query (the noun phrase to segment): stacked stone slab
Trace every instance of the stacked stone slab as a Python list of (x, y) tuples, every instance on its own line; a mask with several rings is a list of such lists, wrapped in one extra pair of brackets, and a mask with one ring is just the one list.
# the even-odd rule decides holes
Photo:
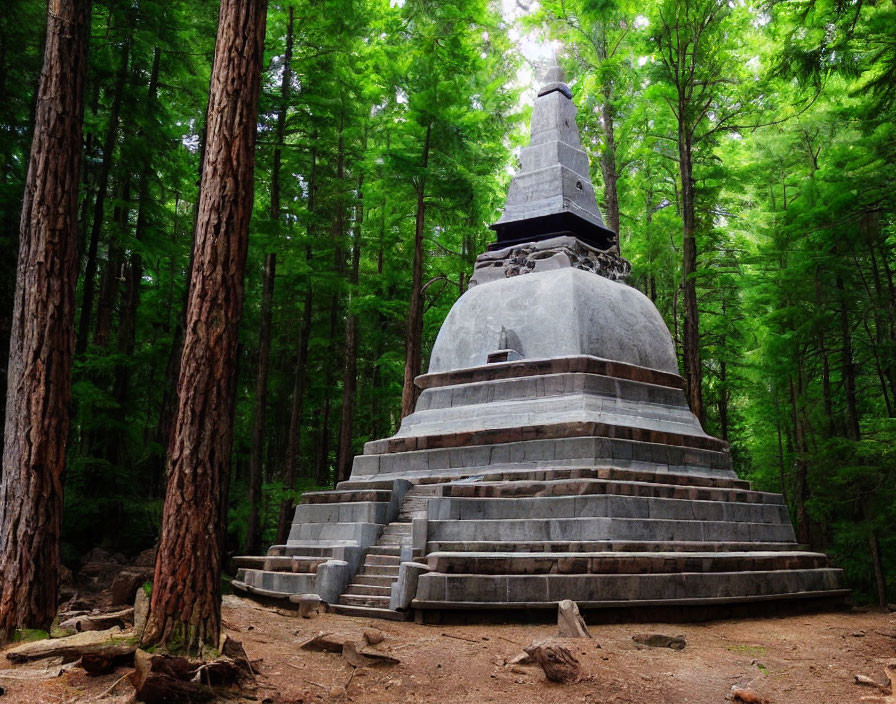
[(569, 598), (585, 609), (634, 613), (636, 607), (736, 607), (753, 604), (825, 604), (844, 599), (840, 570), (831, 567), (825, 555), (804, 550), (798, 544), (782, 496), (755, 491), (733, 473), (727, 443), (707, 435), (686, 403), (671, 334), (652, 302), (622, 281), (629, 268), (600, 218), (576, 128), (571, 93), (556, 66), (535, 104), (532, 144), (523, 154), (523, 169), (512, 185), (505, 216), (496, 224), (499, 245), (478, 258), (470, 289), (454, 304), (436, 340), (427, 373), (415, 380), (421, 392), (414, 411), (392, 437), (367, 443), (353, 465), (351, 477), (334, 491), (306, 495), (296, 514), (290, 541), (260, 558), (241, 558), (236, 586), (253, 594), (284, 597), (310, 591), (347, 614), (391, 615), (552, 608)]

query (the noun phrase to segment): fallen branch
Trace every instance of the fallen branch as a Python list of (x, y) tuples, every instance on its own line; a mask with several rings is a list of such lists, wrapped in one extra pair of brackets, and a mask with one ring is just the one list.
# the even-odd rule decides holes
[(442, 632), (444, 633), (440, 634), (445, 637), (451, 638), (468, 642), (473, 643), (480, 643), (481, 641), (477, 639), (472, 639), (465, 637), (451, 634)]

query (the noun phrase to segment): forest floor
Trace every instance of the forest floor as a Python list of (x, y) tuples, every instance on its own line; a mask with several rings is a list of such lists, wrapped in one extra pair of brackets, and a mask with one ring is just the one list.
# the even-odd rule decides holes
[[(555, 635), (556, 625), (422, 625), (321, 614), (311, 619), (228, 595), (222, 608), (226, 632), (243, 644), (259, 675), (256, 701), (283, 704), (319, 702), (352, 702), (383, 704), (412, 702), (497, 704), (566, 702), (630, 704), (665, 703), (721, 704), (731, 698), (732, 687), (750, 688), (771, 704), (837, 704), (862, 701), (860, 697), (877, 694), (872, 688), (855, 685), (854, 676), (862, 673), (884, 683), (883, 665), (896, 656), (896, 614), (858, 611), (687, 624), (644, 624), (598, 625), (589, 628), (594, 639), (567, 640), (586, 675), (582, 681), (565, 685), (548, 683), (539, 666), (506, 665), (525, 645)], [(25, 666), (12, 666), (4, 657), (0, 663), (0, 684), (6, 691), (0, 700), (24, 704), (107, 702), (117, 704), (133, 700), (133, 690), (126, 681), (105, 692), (128, 671), (124, 667), (109, 675), (89, 677), (77, 667), (57, 677), (24, 680)], [(362, 641), (364, 629), (379, 629), (385, 638), (376, 648), (401, 660), (398, 665), (354, 668), (336, 653), (301, 650), (296, 645), (323, 631)], [(631, 636), (644, 631), (686, 636), (687, 645), (682, 651), (637, 646)], [(39, 662), (26, 667), (32, 670), (43, 667)]]

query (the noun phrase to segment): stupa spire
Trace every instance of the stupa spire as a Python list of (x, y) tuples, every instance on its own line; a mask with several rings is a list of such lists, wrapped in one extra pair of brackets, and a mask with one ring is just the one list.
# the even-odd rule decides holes
[(590, 177), (588, 158), (582, 147), (576, 120), (576, 109), (562, 69), (554, 56), (546, 71), (533, 108), (530, 130), (530, 144), (520, 152), (521, 167), (510, 184), (505, 208), (501, 219), (491, 226), (497, 233), (496, 249), (513, 243), (537, 241), (561, 235), (572, 235), (599, 249), (608, 249), (616, 243), (616, 233), (607, 228), (599, 211)]

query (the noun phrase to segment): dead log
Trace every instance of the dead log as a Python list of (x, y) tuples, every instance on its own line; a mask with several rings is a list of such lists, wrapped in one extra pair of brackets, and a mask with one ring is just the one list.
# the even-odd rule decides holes
[(81, 613), (60, 622), (59, 629), (71, 629), (77, 632), (107, 630), (116, 626), (124, 628), (134, 620), (134, 608), (130, 607), (115, 612), (92, 614)]
[(117, 666), (131, 665), (136, 649), (136, 644), (123, 641), (119, 641), (95, 647), (83, 653), (78, 665), (90, 675), (101, 675), (111, 673)]
[(108, 652), (113, 652), (118, 656), (123, 654), (129, 647), (132, 654), (136, 649), (136, 645), (128, 644), (121, 636), (121, 629), (116, 627), (102, 631), (87, 631), (62, 638), (46, 639), (22, 644), (13, 648), (6, 653), (7, 659), (14, 663), (20, 663), (50, 657), (62, 657), (64, 662), (70, 662), (89, 654)]
[(178, 702), (184, 704), (202, 704), (211, 700), (216, 696), (210, 687), (189, 681), (199, 668), (186, 659), (152, 654), (137, 649), (134, 662), (135, 670), (130, 676), (130, 680), (136, 691), (136, 700), (148, 704), (165, 704), (169, 702)]
[(581, 669), (579, 663), (568, 648), (558, 642), (549, 639), (529, 646), (525, 650), (543, 670), (547, 679), (553, 682), (568, 683), (577, 681), (581, 675)]
[(558, 635), (562, 638), (592, 638), (575, 602), (571, 600), (561, 600), (558, 605)]

